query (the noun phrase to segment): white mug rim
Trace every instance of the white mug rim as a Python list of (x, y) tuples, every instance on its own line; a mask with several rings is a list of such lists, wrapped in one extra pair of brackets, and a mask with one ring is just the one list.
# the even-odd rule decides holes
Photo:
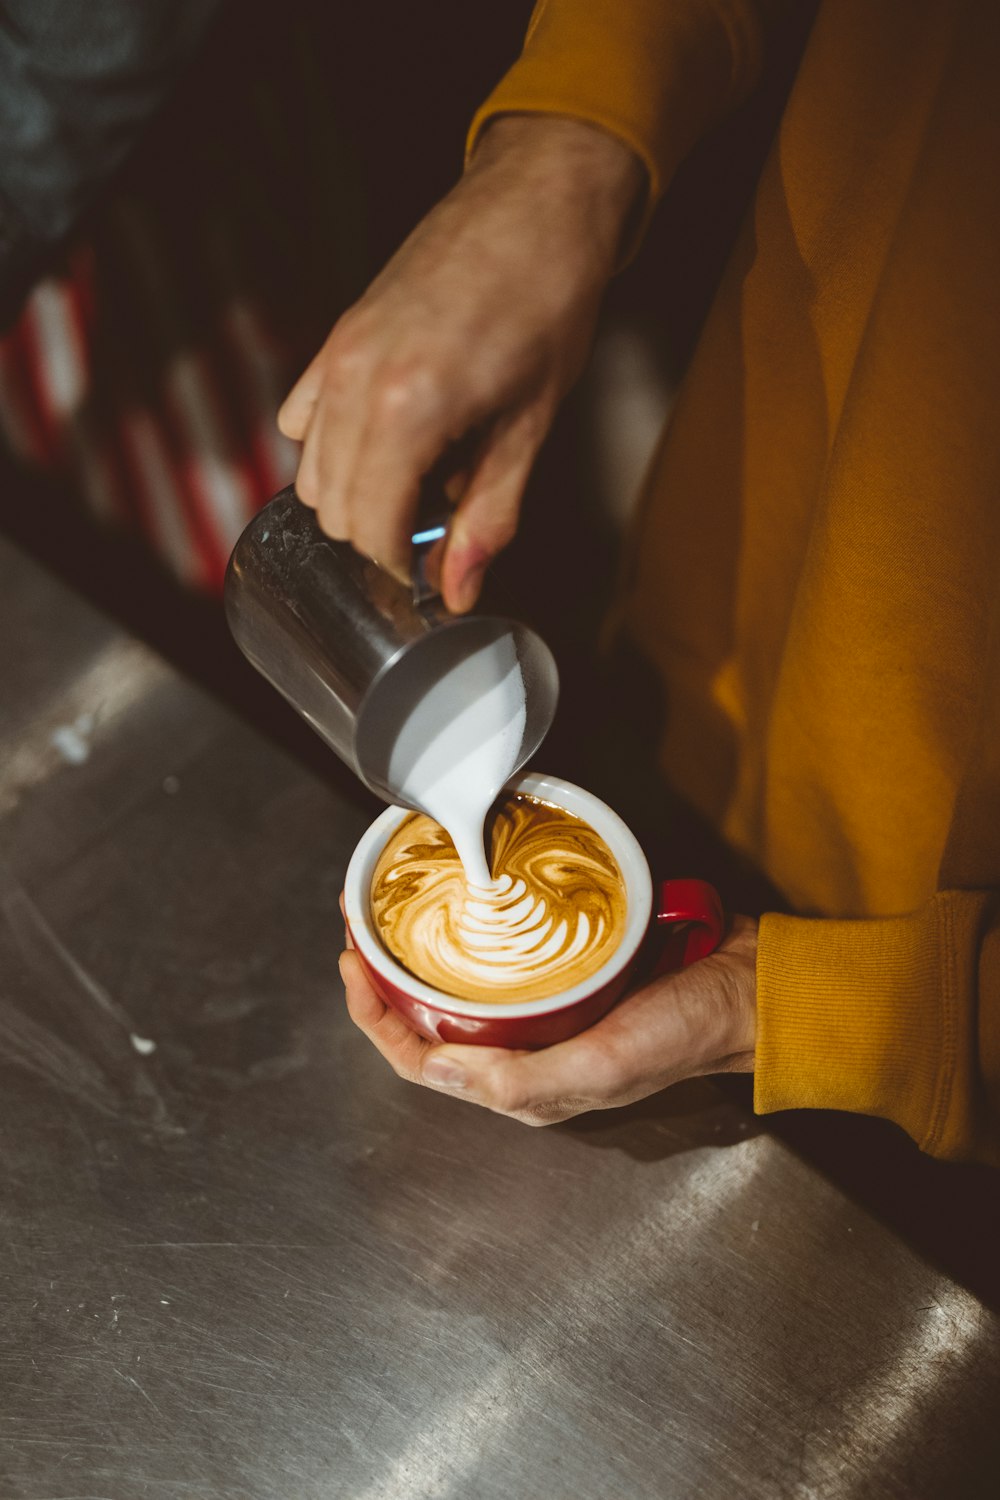
[(633, 960), (648, 929), (652, 908), (652, 881), (648, 864), (636, 837), (621, 818), (596, 795), (563, 779), (535, 771), (512, 776), (503, 790), (521, 792), (552, 803), (580, 816), (609, 844), (625, 879), (627, 900), (625, 928), (616, 950), (599, 969), (573, 986), (549, 996), (522, 1002), (477, 1002), (450, 995), (418, 979), (388, 954), (375, 932), (370, 913), (369, 889), (379, 854), (393, 832), (412, 812), (408, 809), (391, 805), (364, 832), (351, 857), (345, 878), (345, 912), (352, 939), (360, 954), (382, 977), (413, 1000), (439, 1012), (476, 1019), (500, 1020), (539, 1016), (567, 1008), (586, 999), (614, 981)]

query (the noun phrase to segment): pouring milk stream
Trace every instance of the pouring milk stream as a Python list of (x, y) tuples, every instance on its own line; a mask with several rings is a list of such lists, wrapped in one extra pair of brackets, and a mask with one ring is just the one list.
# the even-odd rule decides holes
[(526, 722), (526, 695), (524, 679), (511, 636), (504, 636), (470, 655), (432, 684), (401, 727), (391, 753), (389, 778), (410, 802), (419, 805), (449, 833), (464, 867), (467, 883), (480, 891), (497, 890), (484, 850), (484, 822), (491, 805), (517, 765)]
[(484, 846), (484, 822), (499, 792), (517, 767), (527, 717), (526, 686), (512, 638), (508, 634), (475, 652), (431, 685), (403, 723), (391, 752), (389, 779), (409, 802), (418, 805), (449, 834), (464, 870), (464, 889), (445, 881), (452, 921), (431, 924), (424, 935), (438, 967), (449, 968), (446, 953), (435, 950), (435, 943), (447, 949), (449, 931), (459, 939), (459, 953), (452, 955), (450, 969), (480, 983), (495, 982), (495, 975), (543, 977), (548, 969), (570, 965), (592, 940), (591, 924), (584, 910), (556, 919), (543, 893), (501, 867), (492, 872)]

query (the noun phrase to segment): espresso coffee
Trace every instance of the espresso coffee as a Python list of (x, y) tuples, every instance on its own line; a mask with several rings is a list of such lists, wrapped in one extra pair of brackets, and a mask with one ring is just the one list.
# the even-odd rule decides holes
[(554, 995), (589, 977), (612, 956), (624, 932), (627, 901), (623, 877), (609, 846), (587, 823), (561, 808), (520, 792), (500, 799), (487, 821), (486, 840), (492, 882), (489, 888), (469, 885), (454, 845), (445, 830), (424, 814), (413, 814), (400, 825), (378, 859), (371, 886), (371, 913), (380, 939), (391, 955), (415, 976), (446, 994), (480, 1002), (515, 1003)]

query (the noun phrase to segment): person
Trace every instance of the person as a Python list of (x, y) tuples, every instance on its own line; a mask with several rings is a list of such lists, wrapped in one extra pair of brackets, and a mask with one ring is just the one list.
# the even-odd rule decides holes
[[(738, 920), (716, 956), (635, 992), (578, 1039), (530, 1054), (424, 1042), (379, 1003), (350, 952), (341, 960), (350, 1014), (401, 1075), (535, 1124), (632, 1101), (692, 1073), (753, 1068), (756, 1111), (823, 1107), (893, 1119), (929, 1154), (1000, 1163), (1000, 576), (999, 281), (1000, 11), (975, 2), (901, 7), (888, 0), (822, 0), (778, 129), (645, 489), (630, 548), (620, 627), (658, 669), (671, 709), (658, 754), (667, 777), (786, 894), (793, 913)], [(472, 121), (466, 171), (332, 332), (287, 399), (279, 422), (302, 445), (297, 488), (328, 532), (405, 571), (407, 527), (420, 476), (464, 432), (480, 434), (443, 563), (443, 595), (452, 610), (472, 607), (487, 563), (514, 533), (526, 477), (560, 400), (582, 367), (606, 282), (637, 246), (653, 206), (689, 150), (751, 91), (784, 6), (755, 0), (544, 0), (535, 7), (523, 52)]]

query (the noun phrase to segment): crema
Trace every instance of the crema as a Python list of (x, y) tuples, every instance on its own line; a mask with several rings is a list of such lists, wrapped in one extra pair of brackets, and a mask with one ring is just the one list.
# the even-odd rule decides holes
[(563, 809), (521, 793), (502, 798), (486, 823), (491, 885), (470, 885), (449, 834), (429, 817), (415, 814), (404, 821), (383, 850), (372, 881), (371, 908), (376, 929), (387, 950), (414, 975), (444, 993), (471, 1000), (514, 1003), (553, 995), (589, 977), (612, 956), (621, 938), (626, 916), (625, 884), (608, 844), (586, 823)]

